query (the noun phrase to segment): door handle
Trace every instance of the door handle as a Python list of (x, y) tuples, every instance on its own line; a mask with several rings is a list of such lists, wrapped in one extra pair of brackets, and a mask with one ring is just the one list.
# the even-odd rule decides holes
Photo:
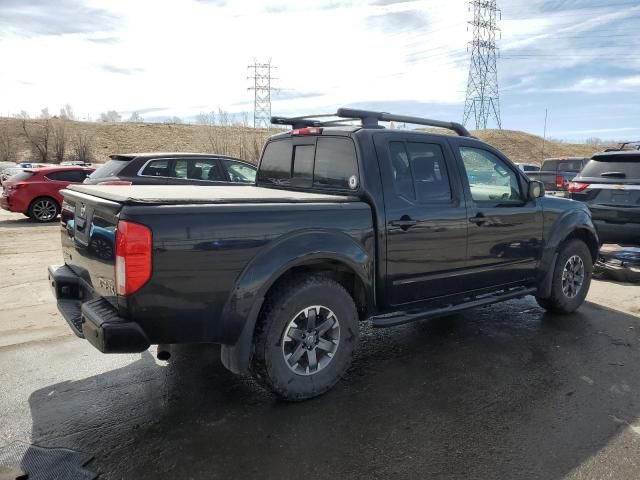
[(408, 216), (404, 215), (400, 218), (402, 219), (391, 221), (390, 223), (392, 226), (399, 227), (403, 230), (405, 230), (405, 231), (411, 227), (417, 224), (417, 221), (412, 219)]
[(483, 213), (479, 213), (475, 216), (469, 218), (469, 221), (478, 225), (480, 225), (488, 222), (489, 220)]

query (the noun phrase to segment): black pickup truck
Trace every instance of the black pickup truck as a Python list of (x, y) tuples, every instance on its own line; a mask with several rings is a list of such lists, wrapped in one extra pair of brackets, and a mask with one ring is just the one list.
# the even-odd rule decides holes
[[(599, 241), (586, 206), (578, 202), (544, 196), (543, 185), (529, 179), (498, 150), (474, 138), (460, 124), (351, 109), (339, 109), (336, 121), (305, 117), (290, 119), (275, 117), (271, 121), (294, 128), (269, 138), (264, 148), (255, 185), (232, 187), (140, 186), (75, 186), (65, 190), (61, 226), (65, 265), (49, 267), (49, 278), (61, 312), (75, 333), (105, 353), (141, 352), (158, 343), (159, 358), (168, 358), (171, 344), (199, 342), (220, 343), (223, 364), (233, 372), (251, 372), (262, 384), (284, 398), (297, 401), (328, 391), (347, 370), (359, 340), (359, 322), (368, 320), (376, 327), (388, 327), (532, 294), (545, 309), (565, 314), (579, 308), (588, 290)], [(379, 120), (452, 128), (459, 136), (382, 128)]]

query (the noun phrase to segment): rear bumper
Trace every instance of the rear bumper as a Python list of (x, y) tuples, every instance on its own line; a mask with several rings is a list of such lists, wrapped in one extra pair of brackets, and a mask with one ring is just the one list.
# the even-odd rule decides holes
[(151, 343), (138, 323), (120, 317), (117, 311), (108, 301), (101, 297), (92, 298), (92, 293), (85, 288), (79, 276), (66, 265), (48, 267), (49, 282), (57, 301), (58, 309), (76, 335), (89, 341), (95, 348), (104, 353), (135, 353), (147, 350)]
[(613, 223), (601, 220), (595, 219), (593, 221), (599, 236), (600, 241), (604, 243), (640, 244), (640, 223)]

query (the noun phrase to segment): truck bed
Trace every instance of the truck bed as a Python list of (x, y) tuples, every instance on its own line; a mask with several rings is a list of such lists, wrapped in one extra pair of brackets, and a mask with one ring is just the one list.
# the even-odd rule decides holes
[(173, 185), (107, 185), (103, 186), (83, 185), (74, 185), (67, 188), (70, 190), (126, 205), (162, 205), (248, 203), (323, 203), (327, 202), (338, 203), (359, 201), (357, 197), (353, 196), (333, 195), (301, 192), (251, 186), (205, 186)]

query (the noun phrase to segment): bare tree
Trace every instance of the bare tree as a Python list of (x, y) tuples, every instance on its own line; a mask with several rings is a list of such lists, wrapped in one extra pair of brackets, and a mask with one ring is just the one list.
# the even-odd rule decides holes
[(8, 130), (8, 127), (5, 123), (0, 129), (0, 162), (12, 162), (16, 160), (16, 151), (14, 143), (11, 135)]
[(61, 163), (64, 159), (66, 151), (67, 143), (66, 120), (60, 119), (54, 123), (52, 130), (53, 148), (53, 154), (55, 163)]
[(49, 107), (45, 107), (41, 109), (40, 118), (43, 119), (48, 119), (50, 118), (50, 114), (48, 108)]
[(196, 120), (196, 124), (203, 125), (210, 125), (211, 123), (210, 119), (210, 115), (204, 112), (200, 112), (200, 113), (196, 115), (195, 120)]
[(15, 118), (21, 119), (26, 120), (24, 119), (29, 119), (30, 117), (27, 111), (23, 110), (22, 109), (19, 113), (15, 114), (14, 115)]
[(60, 113), (59, 116), (61, 119), (74, 120), (75, 120), (75, 115), (72, 107), (70, 104), (66, 104), (60, 109)]
[(77, 132), (72, 141), (71, 147), (73, 159), (79, 161), (86, 163), (91, 163), (94, 158), (94, 146), (93, 137), (87, 133)]
[(128, 120), (128, 122), (137, 123), (143, 122), (144, 121), (137, 111), (133, 111), (131, 115)]
[(223, 126), (228, 126), (230, 123), (230, 117), (229, 112), (225, 110), (220, 107), (218, 107), (218, 125)]
[(183, 122), (181, 118), (177, 116), (174, 116), (167, 119), (166, 119), (164, 123), (169, 124), (182, 124)]
[(100, 114), (100, 121), (105, 122), (120, 122), (121, 120), (121, 116), (117, 111), (113, 110), (105, 112), (104, 112)]
[(22, 125), (25, 135), (31, 146), (34, 157), (39, 161), (46, 163), (49, 161), (49, 152), (51, 132), (52, 128), (50, 119), (45, 119), (41, 122), (33, 122), (30, 127), (36, 127), (34, 128), (28, 128), (26, 119), (23, 118)]

